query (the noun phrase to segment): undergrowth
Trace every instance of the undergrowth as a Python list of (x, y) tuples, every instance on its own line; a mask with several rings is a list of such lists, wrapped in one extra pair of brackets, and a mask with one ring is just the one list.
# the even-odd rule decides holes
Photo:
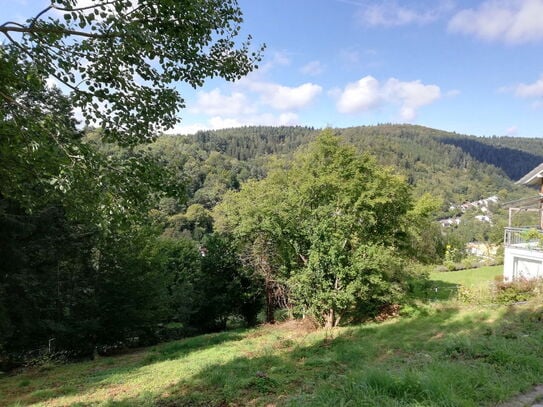
[(521, 304), (493, 304), (479, 305), (454, 301), (418, 303), (401, 311), (401, 316), (384, 321), (330, 330), (317, 330), (303, 321), (289, 321), (276, 325), (265, 325), (256, 329), (231, 331), (167, 343), (114, 357), (100, 357), (96, 361), (56, 366), (44, 372), (35, 367), (0, 379), (0, 405), (15, 406), (29, 405), (56, 406), (217, 406), (491, 406), (503, 401), (543, 380), (543, 310), (541, 294), (535, 293), (533, 299)]

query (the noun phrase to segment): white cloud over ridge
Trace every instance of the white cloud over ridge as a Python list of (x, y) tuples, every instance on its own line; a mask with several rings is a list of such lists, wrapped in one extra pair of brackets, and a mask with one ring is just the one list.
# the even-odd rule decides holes
[(356, 82), (347, 84), (346, 86), (339, 96), (337, 107), (338, 111), (342, 113), (352, 113), (370, 110), (379, 106), (382, 102), (383, 96), (381, 91), (379, 82), (372, 76), (367, 76)]
[(401, 81), (395, 78), (391, 78), (381, 84), (378, 80), (371, 76), (366, 76), (358, 81), (348, 84), (338, 95), (336, 106), (340, 113), (358, 113), (376, 109), (386, 104), (399, 104), (400, 108), (399, 113), (402, 120), (411, 121), (415, 118), (418, 109), (423, 106), (430, 104), (441, 98), (441, 91), (438, 85), (425, 85), (419, 80), (407, 82)]
[(180, 124), (171, 129), (166, 132), (168, 134), (193, 134), (199, 131), (208, 130), (215, 130), (227, 128), (232, 128), (255, 125), (278, 126), (282, 126), (299, 125), (299, 119), (297, 114), (292, 112), (286, 112), (277, 115), (266, 113), (242, 117), (228, 117), (216, 116), (209, 118), (205, 123)]
[(190, 134), (202, 130), (209, 130), (256, 125), (283, 126), (300, 124), (298, 112), (313, 102), (322, 91), (322, 86), (311, 83), (306, 83), (296, 86), (287, 86), (272, 82), (261, 80), (259, 75), (250, 75), (235, 83), (234, 87), (227, 93), (218, 88), (208, 91), (199, 90), (196, 94), (193, 103), (188, 106), (188, 111), (193, 114), (198, 114), (202, 116), (197, 123), (183, 123), (166, 132), (170, 134)]
[(221, 91), (217, 87), (209, 92), (201, 91), (198, 93), (196, 102), (194, 106), (190, 108), (191, 112), (198, 114), (199, 113), (215, 116), (249, 114), (254, 113), (255, 109), (249, 102), (245, 94), (238, 92), (234, 92), (230, 95), (223, 95)]
[(307, 83), (294, 87), (290, 87), (269, 82), (249, 81), (246, 84), (250, 90), (259, 94), (261, 102), (277, 110), (285, 111), (290, 110), (297, 110), (306, 106), (314, 100), (322, 91), (322, 87), (312, 83)]
[(298, 115), (292, 112), (288, 112), (277, 115), (266, 113), (240, 118), (224, 118), (219, 116), (213, 117), (208, 121), (208, 126), (212, 129), (217, 129), (238, 127), (245, 126), (258, 125), (283, 126), (294, 125), (298, 123)]
[(450, 21), (448, 26), (450, 31), (463, 34), (473, 35), (481, 39), (489, 41), (503, 41), (509, 44), (519, 44), (539, 41), (543, 40), (543, 0), (487, 0), (475, 9), (465, 9), (458, 12)]

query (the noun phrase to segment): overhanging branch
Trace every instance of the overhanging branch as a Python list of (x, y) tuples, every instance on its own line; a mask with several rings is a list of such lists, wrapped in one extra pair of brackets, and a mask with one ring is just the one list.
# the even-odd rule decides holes
[(109, 34), (101, 34), (93, 33), (82, 31), (66, 29), (55, 27), (28, 27), (22, 26), (18, 24), (17, 26), (11, 25), (6, 25), (0, 26), (0, 32), (6, 35), (11, 32), (15, 32), (33, 34), (60, 34), (68, 36), (70, 35), (98, 39), (108, 38), (112, 38), (118, 36), (113, 33)]

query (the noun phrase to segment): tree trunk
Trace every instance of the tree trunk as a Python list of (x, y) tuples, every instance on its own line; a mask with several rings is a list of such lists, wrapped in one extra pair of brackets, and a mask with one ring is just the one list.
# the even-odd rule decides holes
[(266, 301), (266, 322), (272, 324), (276, 323), (275, 322), (274, 311), (275, 311), (274, 302), (274, 293), (273, 282), (272, 282), (268, 280), (265, 281)]
[(332, 328), (336, 325), (334, 323), (335, 321), (335, 314), (334, 309), (331, 308), (327, 313), (325, 316), (325, 328)]

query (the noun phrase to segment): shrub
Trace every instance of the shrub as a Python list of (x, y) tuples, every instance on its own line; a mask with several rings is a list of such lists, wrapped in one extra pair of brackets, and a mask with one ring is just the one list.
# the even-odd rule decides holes
[(521, 279), (511, 282), (497, 281), (495, 284), (495, 301), (504, 304), (525, 301), (533, 297), (541, 291), (542, 283), (542, 279), (533, 279), (529, 280), (525, 279)]

